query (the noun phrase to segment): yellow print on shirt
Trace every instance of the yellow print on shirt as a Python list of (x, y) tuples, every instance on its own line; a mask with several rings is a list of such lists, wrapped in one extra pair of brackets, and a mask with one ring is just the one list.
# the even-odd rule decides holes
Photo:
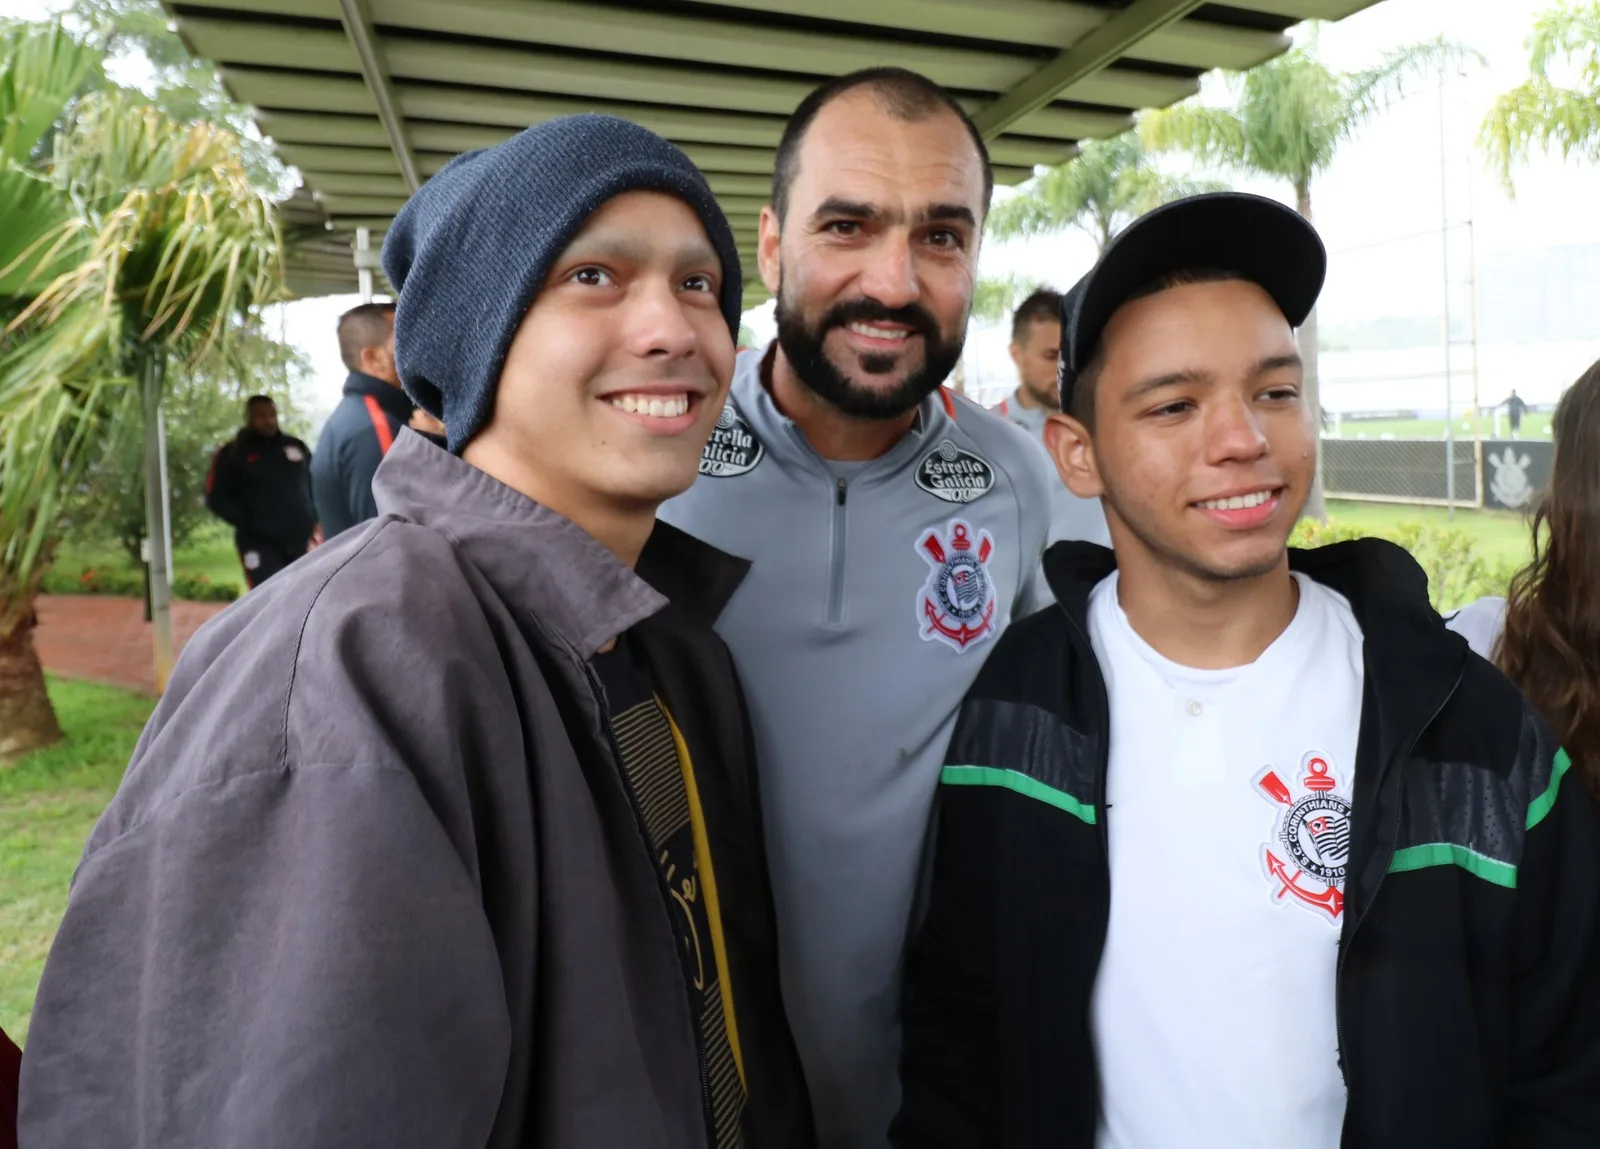
[(698, 877), (692, 874), (678, 883), (676, 877), (676, 864), (671, 862), (667, 851), (663, 850), (660, 856), (661, 863), (665, 869), (667, 884), (672, 897), (682, 910), (694, 948), (694, 954), (697, 964), (697, 971), (694, 981), (695, 990), (704, 991), (706, 983), (703, 956), (695, 915), (691, 907), (697, 903), (699, 895)]

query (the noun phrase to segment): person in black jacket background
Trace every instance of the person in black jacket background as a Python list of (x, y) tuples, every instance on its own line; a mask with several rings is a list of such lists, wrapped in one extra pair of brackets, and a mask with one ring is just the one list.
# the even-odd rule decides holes
[(206, 502), (208, 509), (235, 528), (235, 540), (249, 587), (253, 589), (309, 551), (318, 526), (311, 481), (312, 452), (302, 440), (282, 433), (273, 399), (258, 394), (246, 402), (246, 426), (214, 455), (207, 479)]
[(412, 417), (414, 404), (403, 390), (394, 360), (394, 303), (378, 302), (358, 305), (342, 315), (337, 328), (341, 357), (349, 372), (341, 400), (322, 428), (312, 472), (317, 506), (326, 539), (378, 515), (371, 482), (381, 460)]
[(1600, 1145), (1600, 825), (1567, 752), (1515, 687), (1446, 628), (1429, 603), (1426, 573), (1401, 548), (1370, 538), (1304, 551), (1286, 546), (1315, 478), (1316, 427), (1293, 334), (1320, 292), (1327, 258), (1310, 223), (1277, 202), (1230, 193), (1178, 201), (1135, 221), (1064, 300), (1059, 376), (1063, 403), (1045, 432), (1061, 475), (1079, 496), (1102, 498), (1115, 548), (1059, 543), (1044, 559), (1055, 603), (1006, 631), (965, 700), (944, 763), (928, 909), (909, 950), (903, 1008), (902, 1107), (890, 1134), (896, 1149), (1575, 1149)]

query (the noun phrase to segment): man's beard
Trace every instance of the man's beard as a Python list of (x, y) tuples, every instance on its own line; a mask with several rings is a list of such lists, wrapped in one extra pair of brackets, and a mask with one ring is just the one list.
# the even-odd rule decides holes
[[(776, 310), (777, 340), (796, 376), (811, 391), (842, 414), (865, 421), (887, 421), (907, 414), (939, 387), (961, 359), (965, 327), (955, 339), (944, 338), (933, 315), (916, 304), (891, 309), (867, 297), (832, 307), (812, 326), (790, 305), (780, 281)], [(882, 390), (857, 385), (828, 358), (823, 345), (828, 334), (853, 322), (890, 322), (907, 326), (922, 338), (924, 356), (922, 365), (893, 387)], [(861, 371), (874, 377), (895, 371), (903, 356), (870, 354), (857, 357)]]
[(1023, 388), (1033, 400), (1045, 409), (1053, 411), (1060, 409), (1060, 394), (1054, 383), (1043, 391), (1035, 389), (1027, 383), (1023, 383)]

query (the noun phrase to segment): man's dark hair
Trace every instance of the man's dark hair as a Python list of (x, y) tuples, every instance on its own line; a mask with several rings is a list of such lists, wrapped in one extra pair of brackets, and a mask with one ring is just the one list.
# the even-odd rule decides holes
[[(1166, 273), (1130, 294), (1122, 301), (1122, 305), (1177, 287), (1202, 284), (1243, 281), (1245, 277), (1235, 272), (1214, 268), (1190, 268)], [(1074, 383), (1068, 414), (1092, 431), (1095, 409), (1095, 393), (1098, 377), (1104, 367), (1104, 350), (1103, 342), (1096, 346), (1090, 361), (1080, 371)]]
[(1014, 313), (1012, 328), (1012, 341), (1019, 344), (1024, 343), (1029, 325), (1038, 322), (1048, 322), (1059, 323), (1062, 300), (1061, 294), (1050, 289), (1038, 289), (1023, 300)]
[(264, 405), (272, 407), (276, 410), (276, 404), (271, 396), (260, 394), (249, 396), (246, 402), (245, 407), (246, 416), (258, 405)]
[(966, 128), (984, 169), (984, 212), (988, 210), (994, 184), (988, 152), (979, 130), (964, 109), (944, 88), (918, 73), (898, 67), (874, 67), (838, 77), (816, 88), (799, 104), (787, 122), (775, 156), (772, 187), (772, 203), (781, 226), (787, 214), (789, 188), (797, 171), (798, 153), (810, 125), (823, 108), (840, 97), (858, 89), (867, 88), (884, 111), (902, 122), (918, 123), (944, 111), (955, 114)]
[(378, 347), (386, 343), (391, 329), (389, 317), (394, 314), (395, 304), (391, 302), (362, 303), (346, 312), (338, 320), (337, 333), (342, 361), (349, 371), (360, 371), (360, 354), (363, 349)]

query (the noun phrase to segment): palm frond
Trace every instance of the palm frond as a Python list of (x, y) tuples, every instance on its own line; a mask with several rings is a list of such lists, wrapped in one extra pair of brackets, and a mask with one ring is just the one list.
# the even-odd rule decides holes
[(0, 158), (0, 228), (0, 301), (28, 296), (38, 287), (63, 273), (72, 263), (76, 253), (72, 243), (70, 206), (51, 182), (8, 159)]
[(1109, 139), (1085, 142), (1078, 157), (1053, 168), (1025, 184), (1018, 194), (996, 207), (989, 220), (989, 234), (1001, 240), (1054, 234), (1074, 226), (1082, 228), (1102, 247), (1121, 225), (1156, 206), (1189, 193), (1200, 185), (1193, 181), (1175, 180), (1163, 175), (1155, 166), (1136, 132), (1130, 131)]
[(1007, 318), (1021, 301), (1040, 286), (1032, 280), (1023, 280), (1013, 274), (1002, 277), (980, 279), (976, 285), (970, 315), (972, 319), (987, 322), (998, 322)]
[(1528, 42), (1531, 76), (1550, 79), (1551, 66), (1560, 63), (1577, 64), (1575, 81), (1592, 91), (1600, 91), (1600, 2), (1585, 4), (1560, 4), (1539, 14)]
[(0, 285), (17, 286), (19, 303), (2, 313), (15, 315), (0, 334), (0, 615), (31, 594), (75, 485), (117, 430), (140, 418), (139, 385), (153, 363), (199, 361), (214, 355), (240, 326), (239, 318), (283, 297), (282, 239), (273, 205), (249, 183), (234, 136), (208, 125), (181, 126), (123, 92), (84, 97), (57, 143), (49, 177), (0, 166), (0, 211), (10, 202), (32, 210), (25, 246), (0, 240)]
[(85, 308), (77, 313), (61, 316), (50, 338), (22, 338), (0, 357), (0, 485), (0, 572), (25, 584), (37, 568), (39, 557), (59, 531), (57, 519), (62, 500), (93, 456), (106, 428), (127, 417), (133, 390), (113, 371), (100, 351), (107, 342), (97, 314)]
[(23, 163), (55, 123), (62, 117), (67, 105), (101, 57), (99, 53), (69, 36), (58, 22), (50, 25), (23, 24), (0, 30), (0, 155), (17, 163)]
[(82, 261), (42, 289), (22, 318), (46, 322), (91, 300), (103, 310), (124, 312), (135, 347), (159, 343), (186, 357), (202, 353), (228, 332), (230, 317), (283, 297), (282, 238), (273, 204), (250, 183), (231, 134), (203, 123), (182, 129), (151, 108), (136, 105), (118, 92), (91, 97), (59, 148), (56, 178), (84, 208), (90, 232)]
[(1432, 40), (1401, 47), (1389, 53), (1374, 67), (1350, 74), (1348, 95), (1349, 115), (1352, 127), (1384, 112), (1422, 81), (1435, 79), (1443, 73), (1487, 66), (1482, 53), (1441, 36)]
[[(1496, 99), (1480, 130), (1479, 143), (1508, 193), (1514, 193), (1512, 170), (1535, 150), (1559, 150), (1563, 157), (1579, 156), (1600, 163), (1600, 2), (1583, 5), (1560, 5), (1541, 14), (1528, 41), (1531, 68), (1528, 80)], [(1556, 65), (1563, 65), (1559, 84), (1551, 74)]]
[(1141, 118), (1138, 131), (1144, 146), (1156, 151), (1182, 150), (1192, 154), (1203, 163), (1226, 169), (1238, 169), (1248, 165), (1249, 155), (1244, 124), (1236, 111), (1187, 102), (1167, 109), (1152, 112)]
[(1527, 159), (1534, 150), (1558, 150), (1565, 159), (1575, 155), (1593, 162), (1600, 162), (1600, 100), (1589, 94), (1560, 88), (1540, 77), (1534, 77), (1496, 99), (1481, 128), (1479, 141), (1493, 170), (1497, 173), (1508, 191), (1513, 191), (1512, 174), (1514, 167)]

